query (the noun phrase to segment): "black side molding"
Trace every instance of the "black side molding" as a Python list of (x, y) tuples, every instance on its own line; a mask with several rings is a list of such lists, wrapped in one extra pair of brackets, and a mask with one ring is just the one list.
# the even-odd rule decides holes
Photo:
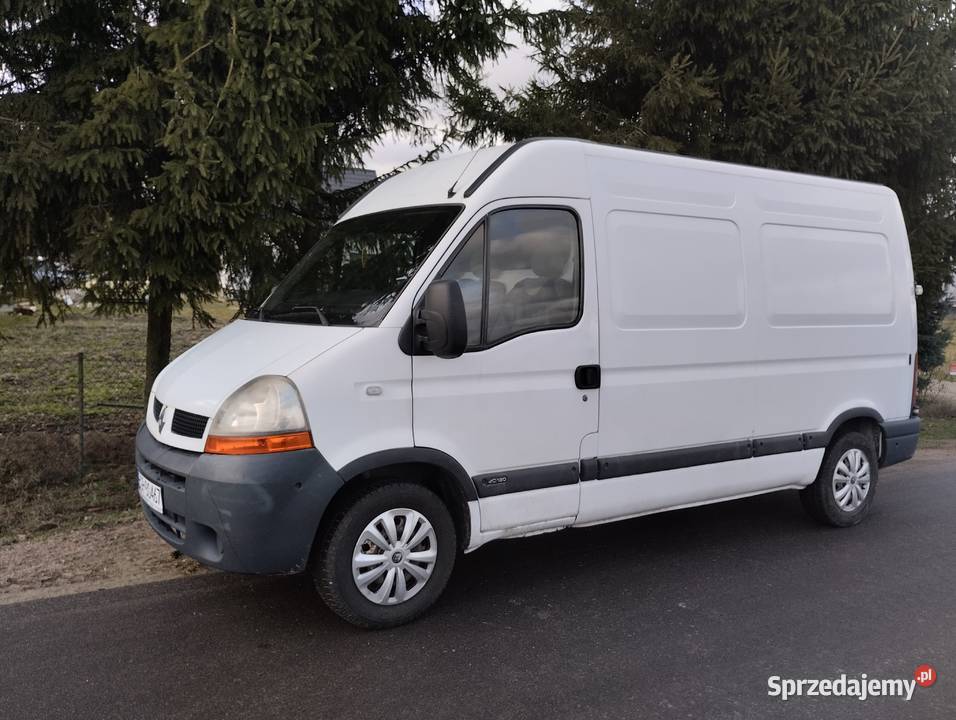
[(592, 458), (584, 459), (580, 460), (580, 477), (581, 481), (588, 481), (598, 479), (600, 460), (596, 457)]
[(860, 418), (866, 418), (874, 420), (880, 425), (884, 424), (883, 417), (875, 410), (868, 408), (855, 408), (843, 412), (835, 418), (825, 432), (819, 432), (805, 433), (806, 443), (806, 449), (826, 448), (829, 444), (833, 436), (840, 427), (848, 421)]
[(806, 440), (804, 434), (796, 434), (792, 435), (780, 436), (761, 438), (757, 438), (753, 440), (753, 457), (777, 454), (801, 451), (805, 449)]
[(474, 482), (478, 496), (482, 498), (578, 483), (580, 475), (579, 463), (564, 463), (560, 464), (535, 467), (476, 476)]
[(420, 463), (440, 467), (455, 477), (466, 501), (590, 481), (615, 478), (815, 449), (825, 448), (841, 425), (852, 419), (867, 418), (877, 421), (883, 429), (885, 440), (881, 466), (891, 465), (910, 458), (915, 452), (920, 426), (920, 417), (887, 422), (875, 411), (865, 407), (842, 412), (825, 431), (762, 437), (660, 451), (643, 452), (613, 456), (584, 458), (579, 461), (539, 466), (479, 475), (471, 478), (454, 458), (436, 449), (419, 447), (400, 448), (374, 453), (349, 463), (338, 471), (344, 481), (384, 466), (409, 463)]
[(748, 440), (730, 442), (655, 452), (650, 452), (599, 458), (598, 479), (608, 479), (617, 477), (641, 474), (744, 459), (752, 458), (752, 442)]

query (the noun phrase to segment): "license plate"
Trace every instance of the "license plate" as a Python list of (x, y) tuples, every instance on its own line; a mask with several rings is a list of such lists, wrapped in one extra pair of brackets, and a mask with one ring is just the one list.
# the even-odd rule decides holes
[(138, 491), (141, 498), (151, 509), (160, 514), (163, 514), (164, 510), (162, 492), (162, 488), (156, 484), (147, 479), (142, 473), (138, 472)]

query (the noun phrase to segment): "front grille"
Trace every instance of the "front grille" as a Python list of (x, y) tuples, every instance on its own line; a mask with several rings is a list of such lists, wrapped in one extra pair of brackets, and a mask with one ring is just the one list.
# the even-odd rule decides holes
[(168, 511), (163, 514), (156, 513), (153, 509), (143, 504), (144, 509), (149, 514), (146, 516), (154, 521), (154, 527), (169, 542), (183, 542), (186, 538), (186, 531), (185, 518), (177, 514)]
[(173, 433), (187, 437), (196, 438), (200, 438), (204, 435), (205, 428), (209, 418), (180, 409), (176, 409), (173, 416), (171, 428)]
[(137, 459), (138, 467), (146, 478), (165, 487), (171, 487), (174, 489), (184, 489), (186, 479), (184, 476), (171, 472), (152, 463), (141, 456)]
[(163, 405), (158, 398), (154, 396), (153, 409), (153, 415), (155, 420), (158, 421), (163, 407)]

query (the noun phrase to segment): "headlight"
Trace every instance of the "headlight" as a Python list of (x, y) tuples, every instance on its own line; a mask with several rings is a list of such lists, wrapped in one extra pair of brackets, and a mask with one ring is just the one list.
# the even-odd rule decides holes
[(278, 376), (263, 376), (251, 381), (234, 392), (222, 405), (214, 418), (205, 446), (205, 452), (220, 454), (255, 454), (304, 449), (313, 445), (301, 400), (295, 387), (288, 379)]

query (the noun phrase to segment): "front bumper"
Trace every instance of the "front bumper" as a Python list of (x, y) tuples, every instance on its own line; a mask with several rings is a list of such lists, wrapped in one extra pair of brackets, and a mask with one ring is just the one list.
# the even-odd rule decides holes
[(342, 484), (342, 480), (316, 449), (259, 455), (234, 456), (187, 452), (157, 442), (143, 424), (136, 436), (136, 467), (139, 472), (162, 488), (164, 512), (160, 515), (143, 503), (143, 511), (152, 528), (173, 547), (207, 565), (229, 571), (262, 574), (294, 573), (303, 570), (307, 564), (319, 522), (332, 497)]

